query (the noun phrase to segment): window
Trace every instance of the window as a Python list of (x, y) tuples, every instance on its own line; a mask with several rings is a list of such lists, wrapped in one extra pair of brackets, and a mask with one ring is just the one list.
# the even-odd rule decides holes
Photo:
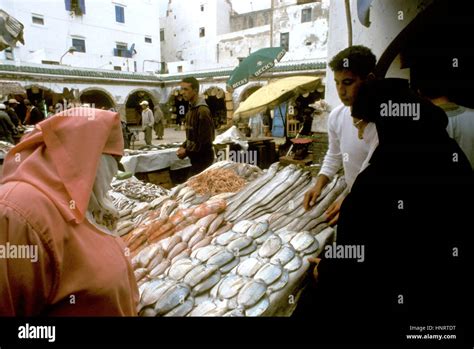
[(160, 29), (160, 41), (165, 41), (165, 31), (164, 29)]
[(199, 36), (201, 37), (205, 37), (205, 28), (203, 27), (202, 26), (199, 30)]
[(183, 72), (183, 66), (178, 66), (177, 69), (179, 73)]
[(122, 70), (121, 66), (114, 66), (114, 70), (117, 71), (121, 71)]
[(123, 6), (115, 5), (115, 10), (116, 22), (121, 23), (125, 23), (124, 8)]
[(150, 37), (145, 37), (145, 42), (148, 43), (152, 43), (152, 38)]
[(120, 57), (131, 58), (132, 56), (132, 52), (128, 49), (128, 45), (123, 43), (117, 43), (116, 46), (116, 48), (114, 48), (114, 56)]
[(76, 52), (86, 52), (85, 41), (84, 39), (73, 38), (72, 41), (72, 47), (73, 45), (76, 49)]
[(40, 25), (44, 25), (44, 17), (41, 15), (32, 15), (32, 23)]
[(201, 12), (204, 12), (204, 5), (202, 5), (200, 6)]
[(67, 11), (74, 12), (74, 14), (78, 15), (82, 15), (86, 13), (85, 2), (85, 0), (65, 0), (65, 7)]
[(302, 13), (301, 22), (303, 23), (307, 22), (311, 22), (312, 18), (312, 12), (311, 8), (305, 8), (307, 9), (302, 9)]
[(284, 48), (287, 51), (289, 51), (289, 33), (281, 33), (280, 36), (280, 46)]
[(41, 63), (44, 64), (55, 65), (59, 65), (59, 62), (58, 61), (42, 60)]

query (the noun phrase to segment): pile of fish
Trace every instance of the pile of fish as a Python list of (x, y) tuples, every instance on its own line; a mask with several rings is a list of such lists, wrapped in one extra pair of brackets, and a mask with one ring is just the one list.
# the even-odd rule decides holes
[(4, 141), (0, 141), (0, 158), (4, 158), (9, 151), (14, 147), (14, 145), (8, 142)]
[[(140, 267), (134, 271), (140, 279), (139, 287), (141, 296), (138, 311), (141, 316), (258, 316), (267, 315), (293, 291), (295, 282), (301, 279), (301, 269), (304, 264), (304, 258), (315, 255), (321, 248), (321, 242), (309, 232), (295, 232), (284, 229), (273, 232), (266, 221), (261, 222), (245, 220), (238, 223), (231, 229), (219, 234), (215, 234), (210, 244), (193, 249), (189, 256), (163, 263), (165, 252), (162, 246), (154, 245), (143, 251), (133, 259), (133, 264)], [(157, 263), (156, 269), (164, 269), (158, 277), (150, 272), (144, 282), (144, 264), (149, 264), (148, 269)], [(327, 227), (325, 236), (333, 229)], [(172, 245), (180, 239), (173, 239)]]
[[(302, 207), (304, 194), (315, 182), (310, 175), (295, 166), (282, 167), (275, 163), (263, 174), (234, 195), (226, 196), (227, 206), (194, 222), (182, 217), (191, 217), (204, 203), (191, 211), (181, 210), (177, 219), (184, 228), (164, 226), (174, 220), (173, 214), (166, 223), (154, 220), (156, 227), (147, 229), (146, 247), (135, 251), (132, 261), (140, 292), (139, 315), (144, 316), (263, 316), (277, 314), (282, 307), (285, 313), (289, 310), (288, 299), (301, 284), (309, 267), (308, 257), (318, 256), (327, 241), (332, 238), (335, 231), (324, 222), (323, 213), (345, 188), (343, 177), (336, 178), (324, 189), (315, 206), (306, 213)], [(172, 190), (171, 194), (184, 199), (189, 189)], [(166, 237), (157, 243), (151, 236)], [(134, 247), (130, 238), (128, 247)]]
[(114, 179), (111, 184), (113, 190), (122, 194), (132, 199), (144, 202), (150, 202), (157, 198), (164, 196), (168, 196), (169, 191), (157, 185), (150, 183), (145, 183), (139, 180), (135, 176), (127, 179), (123, 180)]

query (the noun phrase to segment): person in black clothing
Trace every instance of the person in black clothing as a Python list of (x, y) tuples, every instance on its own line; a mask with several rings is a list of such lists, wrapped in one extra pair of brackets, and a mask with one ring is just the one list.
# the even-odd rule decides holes
[(1, 103), (0, 104), (0, 140), (2, 141), (6, 141), (14, 145), (13, 134), (16, 133), (16, 128), (10, 119), (10, 118), (6, 112), (6, 108), (5, 104)]
[(192, 165), (190, 175), (191, 176), (195, 175), (203, 171), (213, 163), (215, 155), (213, 147), (213, 143), (215, 136), (215, 129), (210, 110), (203, 97), (199, 97), (199, 82), (193, 77), (183, 79), (181, 85), (181, 89), (183, 97), (189, 104), (189, 109), (186, 115), (186, 140), (178, 150), (177, 153), (178, 158), (182, 159), (189, 157)]
[[(462, 342), (468, 334), (465, 321), (472, 306), (472, 289), (469, 269), (473, 264), (472, 223), (469, 219), (473, 211), (472, 201), (474, 196), (472, 170), (467, 158), (455, 141), (446, 132), (447, 116), (443, 111), (409, 89), (407, 80), (398, 79), (384, 79), (365, 83), (359, 91), (352, 109), (352, 115), (361, 135), (369, 122), (374, 122), (378, 133), (379, 143), (372, 156), (368, 167), (358, 175), (350, 193), (342, 205), (337, 230), (337, 244), (326, 247), (318, 267), (319, 274), (318, 285), (312, 292), (313, 298), (302, 305), (295, 316), (319, 313), (324, 319), (319, 332), (342, 334), (337, 338), (351, 342), (404, 343), (407, 334), (420, 334), (410, 331), (410, 326), (447, 324), (456, 326), (456, 331), (442, 334), (455, 334)], [(345, 259), (331, 258), (325, 253), (336, 246), (341, 250), (363, 246), (363, 259), (354, 259), (347, 255)]]
[(42, 112), (27, 99), (26, 100), (25, 98), (24, 103), (27, 109), (25, 120), (25, 125), (34, 125), (40, 122), (45, 118)]

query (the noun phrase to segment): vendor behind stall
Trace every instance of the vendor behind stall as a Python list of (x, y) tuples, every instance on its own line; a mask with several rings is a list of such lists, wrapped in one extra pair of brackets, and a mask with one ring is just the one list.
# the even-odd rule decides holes
[(118, 217), (117, 212), (107, 195), (111, 181), (117, 170), (117, 160), (123, 155), (123, 142), (119, 114), (91, 108), (72, 108), (43, 121), (14, 148), (7, 154), (0, 189), (0, 246), (9, 246), (0, 260), (0, 316), (135, 316), (138, 297), (137, 286), (124, 244), (113, 234)]

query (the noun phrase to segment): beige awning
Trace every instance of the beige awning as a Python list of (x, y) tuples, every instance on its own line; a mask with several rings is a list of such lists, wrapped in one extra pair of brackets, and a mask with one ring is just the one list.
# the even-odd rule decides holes
[(239, 106), (234, 115), (235, 118), (246, 117), (254, 115), (258, 113), (264, 112), (277, 106), (293, 97), (316, 90), (321, 84), (321, 78), (310, 76), (295, 76), (277, 80), (272, 82), (267, 85), (262, 87), (252, 94), (243, 102)]
[(6, 81), (1, 81), (0, 79), (0, 96), (7, 96), (11, 94), (13, 95), (17, 95), (26, 94), (26, 92), (25, 88), (20, 85), (20, 84), (16, 82)]

